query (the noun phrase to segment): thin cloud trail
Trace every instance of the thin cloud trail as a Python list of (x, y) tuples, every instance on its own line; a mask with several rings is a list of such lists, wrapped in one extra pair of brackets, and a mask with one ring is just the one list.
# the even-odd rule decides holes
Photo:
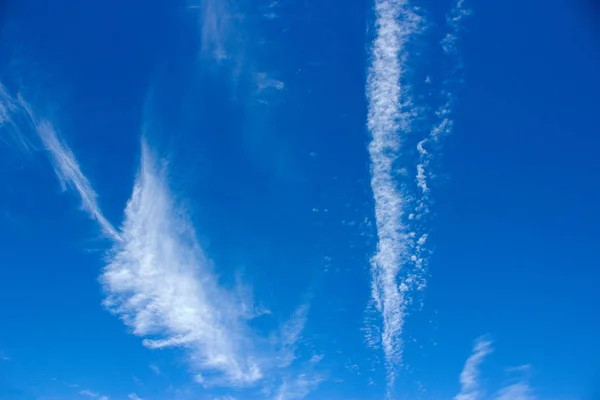
[(396, 181), (397, 174), (395, 167), (404, 135), (408, 135), (410, 128), (410, 114), (407, 110), (410, 105), (411, 99), (402, 81), (406, 71), (407, 43), (418, 30), (418, 19), (406, 0), (375, 0), (376, 29), (367, 81), (368, 113), (368, 126), (371, 136), (371, 141), (368, 148), (371, 161), (371, 186), (374, 194), (376, 222), (378, 241), (377, 250), (371, 261), (372, 289), (372, 299), (375, 307), (383, 318), (383, 328), (381, 334), (381, 343), (385, 356), (389, 376), (393, 381), (394, 369), (401, 361), (402, 345), (401, 336), (409, 300), (407, 291), (408, 287), (406, 282), (399, 283), (401, 269), (410, 259), (411, 238), (408, 226), (402, 220), (411, 201), (409, 196), (404, 193)]
[(9, 122), (11, 118), (10, 115), (14, 110), (14, 103), (12, 99), (4, 85), (0, 81), (0, 127)]
[(493, 351), (492, 346), (492, 342), (484, 337), (481, 337), (476, 340), (470, 356), (465, 363), (459, 379), (461, 387), (460, 391), (454, 398), (454, 400), (536, 400), (537, 397), (534, 392), (528, 381), (528, 377), (531, 366), (529, 365), (507, 368), (505, 372), (521, 374), (521, 376), (512, 383), (505, 386), (492, 395), (486, 395), (484, 390), (481, 386), (480, 371), (481, 365), (487, 356)]
[(87, 177), (83, 174), (75, 156), (66, 143), (60, 138), (52, 124), (47, 120), (37, 116), (28, 102), (20, 94), (14, 99), (0, 82), (0, 126), (9, 125), (9, 129), (16, 136), (24, 149), (30, 151), (32, 146), (16, 120), (23, 120), (35, 133), (49, 157), (56, 175), (64, 191), (68, 187), (74, 190), (80, 197), (83, 210), (93, 219), (97, 221), (106, 237), (113, 240), (120, 240), (120, 237), (113, 225), (106, 219), (101, 210), (98, 201), (98, 197)]
[(535, 400), (536, 398), (533, 390), (526, 381), (520, 381), (520, 382), (509, 385), (500, 390), (495, 396), (495, 400)]
[(98, 197), (91, 184), (82, 171), (71, 149), (58, 136), (52, 125), (47, 121), (43, 120), (37, 124), (36, 129), (41, 140), (51, 159), (56, 174), (64, 190), (68, 186), (78, 193), (82, 202), (82, 207), (92, 218), (98, 222), (103, 232), (108, 238), (119, 241), (121, 239), (115, 228), (105, 217), (100, 209), (98, 202)]
[[(28, 116), (26, 112), (19, 104), (18, 100), (13, 98), (6, 87), (0, 81), (0, 129), (8, 133), (13, 141), (17, 143), (24, 152), (30, 152), (33, 147), (31, 141), (23, 134), (19, 128), (18, 121), (24, 118), (27, 123), (31, 124), (32, 121), (28, 121)], [(2, 136), (0, 131), (0, 140), (10, 146), (10, 142)]]
[(492, 352), (492, 342), (482, 337), (476, 339), (471, 356), (468, 358), (460, 375), (461, 390), (454, 398), (454, 400), (477, 400), (480, 398), (479, 385), (479, 368), (486, 356)]

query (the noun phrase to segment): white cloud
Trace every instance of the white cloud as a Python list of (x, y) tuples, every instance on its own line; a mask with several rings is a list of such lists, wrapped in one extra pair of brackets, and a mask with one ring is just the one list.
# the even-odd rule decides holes
[(367, 95), (369, 104), (368, 117), (368, 126), (372, 139), (369, 145), (369, 151), (371, 162), (371, 186), (374, 193), (376, 221), (378, 239), (377, 250), (371, 262), (373, 304), (383, 318), (383, 329), (381, 333), (381, 342), (386, 359), (389, 377), (393, 379), (394, 369), (401, 361), (403, 327), (410, 296), (409, 291), (402, 291), (399, 286), (401, 271), (408, 279), (415, 278), (409, 269), (411, 240), (409, 229), (402, 221), (411, 199), (399, 187), (396, 181), (397, 174), (395, 169), (400, 147), (405, 135), (409, 134), (411, 115), (407, 110), (411, 102), (407, 89), (401, 83), (406, 70), (406, 44), (418, 30), (418, 18), (409, 8), (408, 1), (377, 0), (375, 4), (376, 20), (376, 35), (372, 50), (372, 56), (367, 83)]
[(0, 127), (7, 123), (11, 120), (11, 114), (14, 110), (14, 102), (4, 85), (0, 81)]
[(492, 342), (482, 337), (476, 339), (471, 356), (468, 358), (460, 375), (460, 379), (461, 389), (458, 395), (453, 398), (456, 400), (476, 400), (480, 397), (479, 386), (479, 368), (485, 357), (492, 352)]
[(233, 56), (229, 47), (229, 42), (234, 34), (235, 24), (237, 17), (235, 13), (232, 9), (233, 5), (230, 0), (204, 0), (196, 7), (200, 13), (201, 44), (202, 52), (212, 57), (218, 62), (229, 59)]
[(149, 367), (156, 375), (160, 375), (161, 374), (161, 370), (160, 369), (157, 365), (153, 364), (150, 364)]
[(82, 171), (74, 155), (69, 147), (60, 139), (52, 125), (47, 121), (43, 120), (36, 124), (36, 130), (50, 157), (56, 174), (63, 188), (69, 187), (77, 192), (81, 199), (82, 203), (82, 207), (92, 218), (98, 222), (104, 234), (108, 237), (114, 240), (121, 240), (116, 230), (108, 220), (104, 216), (100, 209), (98, 202), (98, 197), (91, 184)]
[(422, 163), (417, 165), (417, 182), (418, 186), (421, 190), (424, 193), (428, 193), (429, 189), (427, 185), (427, 179), (425, 173), (425, 164)]
[(297, 343), (301, 338), (306, 322), (309, 308), (307, 304), (304, 304), (299, 307), (288, 321), (281, 326), (279, 337), (277, 338), (280, 347), (278, 357), (280, 360), (280, 367), (288, 367), (295, 359), (295, 354)]
[(142, 400), (137, 394), (133, 393), (132, 393), (128, 395), (128, 398), (131, 400)]
[(78, 393), (82, 396), (96, 399), (101, 400), (108, 400), (110, 399), (106, 396), (101, 395), (95, 392), (88, 390), (82, 390)]
[(450, 30), (441, 42), (444, 52), (449, 53), (457, 53), (457, 44), (460, 32), (464, 29), (463, 24), (465, 19), (471, 15), (473, 11), (465, 6), (465, 0), (456, 0), (450, 12), (447, 17), (447, 24)]
[(525, 382), (519, 382), (505, 387), (498, 392), (495, 398), (497, 400), (535, 400), (536, 398), (531, 387)]
[[(417, 150), (419, 155), (419, 162), (416, 179), (417, 185), (421, 190), (421, 198), (419, 199), (418, 212), (421, 215), (428, 213), (429, 196), (427, 182), (431, 176), (429, 169), (432, 160), (433, 154), (427, 151), (426, 146), (430, 144), (436, 144), (443, 135), (447, 135), (451, 133), (454, 127), (454, 122), (452, 118), (452, 114), (454, 106), (454, 97), (451, 88), (451, 86), (461, 81), (462, 61), (458, 51), (458, 43), (460, 38), (460, 34), (464, 29), (464, 19), (471, 15), (472, 11), (465, 6), (465, 0), (456, 0), (446, 18), (448, 32), (441, 42), (442, 49), (447, 54), (453, 56), (454, 67), (450, 73), (450, 77), (443, 80), (443, 86), (442, 90), (443, 102), (436, 112), (436, 117), (437, 121), (432, 127), (427, 138), (420, 141), (417, 146)], [(426, 81), (431, 82), (429, 76)]]
[(15, 136), (19, 137), (19, 142), (27, 151), (32, 148), (30, 141), (22, 131), (14, 119), (23, 119), (28, 127), (33, 129), (48, 155), (52, 163), (56, 175), (65, 191), (68, 186), (80, 196), (83, 210), (87, 212), (90, 217), (98, 222), (104, 234), (110, 239), (119, 240), (119, 236), (116, 230), (101, 212), (98, 202), (98, 197), (91, 184), (82, 171), (73, 153), (64, 141), (60, 138), (52, 124), (48, 120), (38, 117), (28, 102), (20, 95), (15, 98), (11, 97), (5, 87), (0, 82), (0, 125), (10, 125), (9, 131), (15, 132)]
[(311, 363), (316, 364), (320, 363), (324, 358), (324, 355), (320, 354), (316, 354), (312, 356), (310, 360)]
[[(235, 288), (228, 290), (220, 286), (209, 262), (197, 242), (194, 229), (189, 219), (177, 204), (168, 186), (165, 170), (150, 151), (147, 145), (143, 143), (140, 169), (135, 181), (133, 193), (127, 205), (119, 241), (115, 241), (101, 279), (106, 295), (105, 305), (116, 314), (132, 329), (132, 333), (143, 338), (144, 345), (150, 348), (182, 347), (187, 350), (196, 381), (206, 386), (221, 385), (242, 387), (255, 384), (262, 379), (266, 372), (289, 366), (295, 359), (296, 344), (300, 339), (306, 320), (308, 305), (302, 305), (277, 333), (262, 339), (247, 325), (249, 320), (269, 312), (255, 306), (249, 287), (239, 283)], [(157, 373), (161, 372), (154, 366), (150, 366)]]
[[(28, 120), (28, 116), (17, 100), (11, 95), (6, 87), (0, 81), (0, 141), (10, 145), (11, 142), (16, 143), (19, 148), (26, 152), (30, 152), (33, 148), (31, 141), (22, 131), (20, 124), (24, 122), (28, 125), (31, 125), (31, 121)], [(12, 140), (10, 141), (2, 135), (6, 131)]]
[(272, 78), (267, 74), (263, 72), (256, 75), (256, 82), (258, 93), (268, 89), (283, 90), (285, 85), (282, 81)]
[(165, 172), (143, 143), (141, 167), (136, 179), (132, 196), (127, 205), (122, 230), (123, 242), (116, 242), (108, 264), (101, 278), (107, 294), (106, 305), (123, 319), (136, 335), (145, 337), (143, 344), (150, 348), (183, 347), (190, 349), (190, 360), (203, 374), (198, 376), (198, 380), (206, 383), (206, 378), (234, 385), (248, 385), (257, 381), (263, 376), (259, 360), (252, 355), (253, 344), (248, 338), (242, 315), (232, 295), (219, 287), (210, 265), (196, 241), (195, 233), (190, 221), (177, 206), (170, 192), (165, 177)]
[(315, 390), (324, 379), (321, 376), (304, 374), (301, 374), (293, 379), (285, 379), (278, 389), (272, 400), (289, 400), (302, 399), (308, 395), (311, 391)]

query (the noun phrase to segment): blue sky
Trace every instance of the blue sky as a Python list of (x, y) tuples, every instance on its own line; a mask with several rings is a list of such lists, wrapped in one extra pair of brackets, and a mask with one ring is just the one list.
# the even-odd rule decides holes
[(591, 2), (445, 0), (422, 2), (403, 0), (352, 1), (239, 0), (92, 2), (32, 0), (7, 0), (0, 5), (0, 400), (249, 400), (253, 399), (566, 400), (593, 399), (600, 389), (598, 233), (600, 199), (597, 122), (600, 58), (596, 11)]

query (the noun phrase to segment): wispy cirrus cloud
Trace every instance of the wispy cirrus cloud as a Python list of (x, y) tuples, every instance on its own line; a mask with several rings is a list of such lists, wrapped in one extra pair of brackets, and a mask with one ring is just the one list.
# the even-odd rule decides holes
[(199, 2), (200, 4), (191, 7), (200, 11), (201, 47), (202, 52), (220, 62), (233, 56), (232, 51), (229, 47), (234, 34), (236, 14), (232, 9), (233, 5), (229, 0), (207, 0)]
[(259, 360), (253, 354), (253, 344), (244, 325), (244, 318), (232, 296), (218, 285), (209, 262), (196, 241), (194, 230), (189, 220), (176, 205), (166, 182), (166, 172), (144, 142), (142, 146), (141, 166), (135, 182), (132, 196), (127, 205), (121, 235), (122, 241), (116, 242), (101, 280), (107, 294), (106, 306), (120, 317), (132, 330), (134, 334), (145, 338), (143, 344), (150, 348), (183, 347), (190, 349), (190, 362), (207, 376), (197, 373), (198, 382), (222, 381), (227, 384), (245, 386), (260, 380), (263, 374)]
[[(23, 121), (29, 125), (33, 122), (29, 121), (29, 117), (26, 112), (15, 97), (11, 95), (8, 89), (0, 81), (0, 140), (7, 144), (15, 143), (22, 151), (30, 152), (33, 148), (31, 141), (23, 132), (19, 124)], [(9, 139), (2, 136), (6, 131), (10, 137)]]
[(109, 398), (98, 393), (94, 392), (90, 390), (82, 390), (78, 393), (82, 396), (94, 399), (101, 400), (109, 400)]
[[(290, 319), (272, 333), (261, 336), (250, 327), (249, 321), (260, 315), (269, 314), (267, 309), (255, 305), (250, 287), (239, 282), (235, 288), (227, 289), (220, 284), (211, 264), (197, 242), (193, 225), (169, 189), (166, 168), (143, 140), (140, 169), (134, 183), (133, 192), (125, 210), (124, 220), (118, 232), (104, 216), (92, 185), (80, 168), (75, 155), (50, 122), (37, 116), (32, 108), (21, 96), (11, 99), (9, 110), (25, 115), (28, 124), (49, 156), (55, 173), (65, 189), (72, 189), (81, 197), (83, 209), (94, 219), (114, 245), (107, 255), (107, 264), (100, 278), (106, 294), (105, 305), (122, 319), (135, 335), (142, 337), (144, 346), (154, 349), (177, 347), (186, 349), (190, 366), (196, 381), (206, 386), (217, 385), (240, 387), (255, 385), (268, 373), (273, 377), (281, 376), (278, 371), (286, 368), (295, 362), (296, 347), (306, 323), (308, 305), (301, 305)], [(88, 390), (81, 390), (81, 396), (103, 398), (99, 394)], [(157, 375), (161, 371), (153, 367)]]
[[(278, 6), (277, 1), (269, 4), (254, 5), (250, 2), (226, 0), (200, 0), (198, 4), (190, 5), (191, 10), (198, 14), (200, 37), (200, 53), (204, 58), (213, 61), (216, 65), (229, 67), (233, 81), (237, 83), (240, 78), (247, 77), (256, 89), (254, 95), (258, 96), (257, 101), (267, 103), (262, 97), (276, 91), (284, 90), (285, 84), (282, 80), (275, 78), (273, 72), (267, 72), (265, 66), (258, 63), (252, 51), (258, 46), (263, 46), (269, 40), (265, 40), (255, 28), (277, 18), (276, 10)], [(259, 9), (264, 9), (263, 13), (256, 13)]]
[(81, 200), (83, 210), (87, 212), (90, 217), (97, 221), (105, 235), (109, 238), (118, 241), (120, 237), (113, 225), (106, 219), (101, 210), (98, 203), (98, 197), (87, 177), (83, 174), (79, 165), (73, 153), (66, 143), (60, 139), (51, 123), (45, 120), (42, 120), (36, 123), (36, 130), (52, 162), (56, 174), (64, 190), (68, 187), (75, 191), (79, 196)]
[(248, 322), (264, 312), (251, 305), (253, 297), (239, 287), (229, 290), (220, 285), (210, 262), (197, 242), (194, 229), (188, 217), (178, 205), (169, 188), (165, 167), (152, 152), (144, 141), (142, 145), (141, 165), (134, 184), (133, 193), (127, 205), (119, 241), (115, 241), (105, 269), (100, 278), (107, 296), (104, 304), (128, 325), (134, 334), (143, 338), (143, 345), (153, 349), (179, 347), (187, 350), (188, 358), (197, 382), (206, 386), (216, 385), (238, 387), (252, 386), (262, 380), (267, 372), (274, 374), (278, 369), (288, 367), (294, 360), (295, 347), (306, 322), (307, 306), (301, 306), (287, 323), (283, 324), (278, 333), (263, 338), (251, 329)]
[(128, 395), (128, 398), (131, 400), (144, 400), (142, 399), (135, 393), (132, 393)]
[(313, 391), (324, 381), (323, 377), (316, 375), (301, 374), (291, 379), (288, 378), (284, 379), (272, 400), (296, 400), (305, 398), (309, 393)]
[(161, 375), (161, 371), (159, 367), (158, 366), (154, 364), (150, 364), (149, 367), (156, 375)]
[[(396, 0), (375, 0), (376, 30), (367, 82), (368, 112), (368, 128), (371, 134), (371, 141), (368, 148), (371, 161), (371, 186), (373, 190), (378, 241), (376, 253), (371, 260), (372, 290), (373, 303), (383, 320), (381, 340), (389, 375), (393, 379), (393, 369), (401, 360), (402, 345), (401, 338), (408, 302), (408, 285), (404, 282), (399, 282), (401, 270), (410, 260), (410, 229), (403, 220), (410, 203), (410, 196), (401, 189), (397, 181), (397, 161), (404, 136), (409, 134), (411, 115), (410, 107), (411, 99), (403, 79), (406, 73), (407, 43), (418, 31), (418, 17), (411, 9), (408, 1)], [(408, 280), (412, 274), (404, 270)]]
[(479, 369), (486, 356), (492, 352), (492, 342), (481, 336), (480, 338), (476, 339), (471, 356), (468, 358), (460, 375), (460, 380), (461, 388), (459, 393), (454, 398), (454, 400), (476, 400), (480, 398), (479, 383)]
[[(105, 217), (101, 211), (98, 201), (98, 197), (90, 182), (83, 173), (75, 156), (67, 144), (63, 141), (50, 121), (37, 115), (30, 104), (20, 94), (15, 97), (11, 96), (5, 87), (0, 83), (0, 128), (4, 125), (8, 125), (9, 129), (25, 149), (29, 150), (33, 149), (32, 142), (25, 130), (32, 130), (51, 161), (55, 173), (64, 191), (69, 187), (80, 197), (82, 208), (90, 217), (98, 222), (105, 236), (114, 240), (119, 240), (119, 236), (115, 228)], [(22, 121), (26, 126), (20, 126), (18, 121)]]
[(479, 337), (475, 342), (471, 355), (467, 360), (461, 373), (459, 379), (461, 386), (460, 392), (454, 398), (454, 400), (534, 400), (537, 398), (533, 390), (528, 381), (528, 377), (531, 367), (530, 365), (523, 365), (516, 367), (506, 368), (507, 372), (520, 375), (516, 380), (512, 376), (513, 383), (506, 385), (492, 395), (487, 395), (482, 388), (480, 368), (486, 357), (493, 351), (492, 346), (492, 342), (484, 337)]
[(495, 400), (535, 400), (536, 398), (533, 390), (528, 383), (524, 381), (521, 381), (505, 387), (498, 392), (495, 397)]

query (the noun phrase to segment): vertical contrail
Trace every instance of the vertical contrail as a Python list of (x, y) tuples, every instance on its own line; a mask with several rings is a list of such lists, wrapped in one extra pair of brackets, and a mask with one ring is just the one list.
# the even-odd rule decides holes
[(375, 33), (371, 51), (366, 91), (368, 100), (368, 128), (371, 135), (371, 141), (368, 148), (371, 162), (371, 185), (375, 202), (375, 212), (378, 241), (376, 254), (371, 258), (372, 292), (372, 302), (382, 319), (382, 330), (379, 338), (385, 356), (388, 378), (393, 381), (395, 368), (402, 362), (402, 333), (408, 305), (412, 302), (412, 292), (425, 286), (424, 271), (426, 260), (426, 231), (417, 235), (421, 217), (428, 213), (430, 190), (427, 183), (430, 176), (429, 166), (432, 155), (426, 146), (452, 130), (453, 124), (451, 117), (454, 99), (450, 89), (460, 75), (461, 64), (456, 47), (463, 20), (470, 13), (464, 6), (464, 0), (456, 0), (447, 20), (450, 33), (442, 41), (443, 52), (457, 59), (450, 78), (445, 80), (442, 89), (444, 98), (426, 137), (417, 144), (416, 191), (406, 189), (399, 184), (400, 172), (408, 164), (399, 160), (400, 152), (411, 132), (416, 108), (407, 82), (408, 78), (409, 45), (422, 31), (419, 18), (407, 0), (375, 0)]
[(389, 375), (393, 380), (393, 367), (401, 361), (401, 336), (407, 304), (406, 284), (399, 282), (400, 271), (410, 258), (411, 238), (409, 230), (403, 220), (403, 216), (409, 205), (410, 199), (399, 187), (396, 180), (397, 174), (395, 166), (403, 139), (410, 129), (410, 114), (406, 111), (412, 102), (403, 83), (406, 66), (407, 53), (406, 44), (417, 31), (417, 17), (411, 10), (407, 1), (401, 0), (375, 0), (376, 28), (367, 80), (368, 116), (368, 126), (371, 136), (371, 141), (368, 148), (371, 161), (371, 185), (375, 202), (375, 210), (378, 241), (377, 250), (371, 261), (372, 287), (372, 298), (377, 311), (382, 315), (383, 325), (381, 340)]

